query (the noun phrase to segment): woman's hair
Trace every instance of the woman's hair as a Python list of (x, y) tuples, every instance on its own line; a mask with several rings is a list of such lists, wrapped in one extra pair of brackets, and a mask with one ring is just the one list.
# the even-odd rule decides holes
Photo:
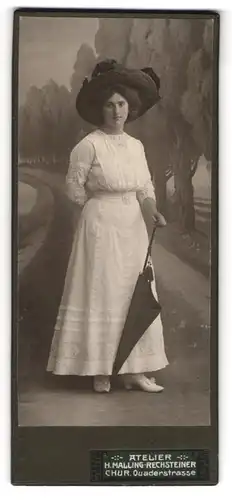
[(104, 104), (108, 101), (113, 94), (117, 93), (121, 95), (128, 103), (128, 107), (129, 109), (127, 121), (131, 118), (135, 119), (137, 117), (139, 110), (141, 106), (141, 101), (138, 93), (135, 89), (119, 84), (117, 85), (113, 85), (108, 87), (104, 89), (99, 93), (91, 104), (94, 108), (96, 117), (96, 123), (101, 126), (103, 122), (103, 108)]

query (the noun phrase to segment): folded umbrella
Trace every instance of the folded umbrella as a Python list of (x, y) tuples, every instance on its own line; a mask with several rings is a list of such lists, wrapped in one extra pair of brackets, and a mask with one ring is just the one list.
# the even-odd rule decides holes
[(149, 258), (151, 251), (152, 244), (156, 229), (155, 225), (148, 247), (147, 253), (142, 272), (139, 275), (135, 287), (124, 326), (113, 366), (112, 374), (115, 375), (119, 372), (122, 366), (134, 347), (148, 328), (160, 313), (161, 307), (154, 296), (151, 288), (151, 284), (154, 278), (151, 264), (149, 262)]

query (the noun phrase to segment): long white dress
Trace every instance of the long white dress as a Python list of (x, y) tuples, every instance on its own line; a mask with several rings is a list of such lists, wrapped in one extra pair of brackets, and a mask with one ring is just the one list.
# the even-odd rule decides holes
[[(63, 294), (58, 314), (48, 362), (47, 370), (60, 375), (95, 375), (99, 374), (110, 375), (121, 334), (137, 278), (145, 259), (148, 243), (148, 237), (140, 206), (146, 197), (155, 197), (142, 143), (124, 132), (118, 135), (109, 135), (100, 130), (95, 130), (75, 146), (70, 157), (70, 164), (66, 180), (68, 194), (71, 199), (83, 207), (76, 231), (66, 276)], [(136, 373), (156, 371), (165, 367), (168, 363), (165, 352), (161, 319), (160, 315), (148, 329), (132, 351), (119, 373)], [(156, 297), (155, 281), (153, 282), (153, 292)]]

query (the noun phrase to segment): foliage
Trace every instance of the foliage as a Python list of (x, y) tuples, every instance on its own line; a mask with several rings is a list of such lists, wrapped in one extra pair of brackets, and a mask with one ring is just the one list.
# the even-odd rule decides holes
[(203, 37), (203, 44), (192, 56), (189, 62), (187, 75), (188, 79), (188, 86), (182, 97), (181, 108), (183, 115), (188, 123), (192, 126), (192, 130), (193, 136), (200, 150), (209, 162), (211, 160), (212, 148), (212, 120), (213, 76), (212, 68), (213, 50), (213, 22), (209, 20), (205, 22)]
[(22, 106), (19, 112), (19, 143), (20, 153), (23, 158), (47, 158), (52, 159), (65, 157), (67, 156), (74, 139), (73, 135), (72, 122), (73, 113), (70, 93), (65, 86), (59, 86), (52, 80), (51, 80), (40, 89), (34, 86), (30, 88), (24, 106)]

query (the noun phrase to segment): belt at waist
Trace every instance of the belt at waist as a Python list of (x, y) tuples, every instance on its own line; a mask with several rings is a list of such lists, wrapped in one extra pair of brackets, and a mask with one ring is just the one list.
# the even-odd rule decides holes
[(121, 201), (126, 204), (130, 204), (132, 201), (136, 200), (136, 193), (135, 191), (121, 192), (115, 192), (105, 191), (99, 192), (101, 191), (93, 193), (92, 198), (96, 199), (118, 201), (122, 200)]

